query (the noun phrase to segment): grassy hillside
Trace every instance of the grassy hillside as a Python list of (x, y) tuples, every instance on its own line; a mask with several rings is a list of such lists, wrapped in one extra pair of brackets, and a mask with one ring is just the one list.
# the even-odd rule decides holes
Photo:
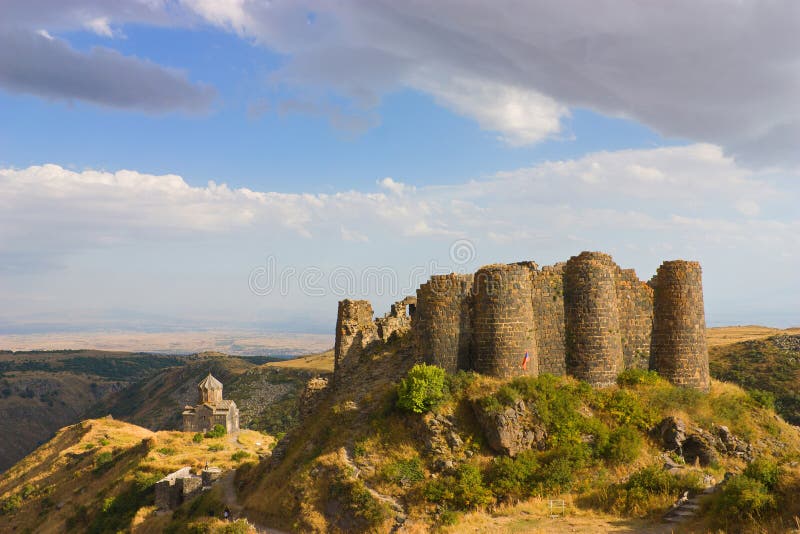
[(59, 429), (80, 420), (95, 403), (158, 370), (182, 364), (183, 358), (137, 353), (91, 351), (75, 351), (0, 352), (0, 432), (5, 438), (0, 449), (0, 473), (48, 439)]
[(235, 468), (244, 461), (267, 453), (273, 438), (251, 431), (242, 432), (238, 437), (226, 436), (194, 442), (191, 435), (179, 432), (153, 432), (137, 426), (107, 418), (96, 420), (87, 420), (59, 431), (54, 438), (17, 464), (0, 478), (0, 530), (7, 532), (79, 533), (128, 531), (134, 527), (138, 530), (160, 532), (163, 524), (169, 517), (156, 515), (153, 505), (153, 484), (166, 474), (187, 465), (199, 468), (207, 463), (227, 469)]
[(782, 333), (776, 336), (711, 347), (709, 351), (711, 373), (715, 378), (735, 383), (749, 390), (757, 390), (753, 393), (759, 396), (765, 404), (773, 404), (778, 412), (788, 421), (796, 425), (800, 425), (800, 335), (787, 335)]
[[(665, 531), (660, 518), (684, 491), (695, 491), (722, 480), (727, 472), (736, 474), (727, 488), (704, 499), (704, 512), (687, 527), (699, 531), (721, 528), (731, 531), (785, 532), (800, 514), (800, 470), (800, 432), (739, 387), (715, 381), (709, 395), (675, 387), (651, 373), (630, 373), (618, 386), (597, 391), (570, 378), (543, 377), (502, 381), (470, 374), (448, 377), (445, 399), (433, 408), (416, 414), (398, 407), (397, 384), (411, 366), (409, 347), (404, 339), (397, 346), (378, 349), (365, 360), (355, 376), (341, 382), (341, 389), (320, 405), (318, 412), (278, 443), (276, 460), (266, 461), (239, 477), (241, 499), (249, 516), (258, 522), (289, 530), (308, 532), (389, 531), (400, 526), (412, 533), (438, 527), (454, 532), (471, 531), (601, 531), (612, 524), (621, 531)], [(715, 452), (704, 460), (676, 453), (667, 453), (651, 431), (667, 415), (681, 419), (688, 433), (706, 436), (721, 432), (721, 424), (758, 460), (757, 467), (775, 474), (774, 480), (748, 467), (747, 460), (735, 452)], [(539, 445), (512, 458), (496, 452), (475, 413), (502, 414), (508, 421), (521, 404), (527, 407), (518, 417), (545, 437)], [(556, 497), (566, 500), (568, 521), (554, 522), (548, 518), (547, 500)], [(663, 464), (669, 459), (679, 465), (672, 472), (664, 471)]]

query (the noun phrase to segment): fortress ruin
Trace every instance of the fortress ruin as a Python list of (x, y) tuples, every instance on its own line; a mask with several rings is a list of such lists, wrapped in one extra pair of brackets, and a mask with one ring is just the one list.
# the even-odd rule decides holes
[[(363, 300), (344, 300), (339, 303), (336, 331), (334, 384), (349, 372), (374, 342), (388, 340), (393, 334), (410, 332), (416, 360), (444, 367), (450, 374), (464, 369), (504, 378), (545, 373), (573, 376), (599, 388), (614, 384), (619, 373), (627, 369), (652, 369), (676, 385), (707, 391), (710, 386), (700, 263), (681, 260), (663, 262), (650, 282), (640, 281), (633, 269), (621, 269), (607, 253), (584, 252), (563, 263), (540, 268), (533, 262), (486, 265), (473, 274), (434, 275), (417, 290), (417, 295), (393, 304), (389, 314), (375, 320), (370, 302)], [(526, 351), (531, 359), (523, 368), (522, 360)]]

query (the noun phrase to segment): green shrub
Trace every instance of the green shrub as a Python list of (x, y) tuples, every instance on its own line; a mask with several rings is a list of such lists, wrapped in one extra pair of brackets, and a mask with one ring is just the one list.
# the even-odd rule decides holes
[(533, 451), (523, 451), (514, 458), (504, 456), (495, 458), (492, 466), (489, 471), (489, 486), (493, 493), (499, 498), (503, 499), (507, 498), (518, 500), (529, 496), (533, 487), (535, 477), (540, 465), (537, 458), (537, 454)]
[(749, 389), (747, 392), (751, 400), (757, 405), (767, 409), (775, 410), (776, 406), (776, 398), (774, 394), (768, 391), (757, 389)]
[(424, 473), (420, 459), (417, 457), (405, 460), (398, 460), (387, 465), (382, 469), (382, 474), (385, 479), (401, 486), (408, 486), (424, 480)]
[(161, 454), (167, 456), (173, 456), (177, 453), (176, 449), (169, 447), (163, 447), (156, 450)]
[(617, 380), (617, 384), (620, 386), (653, 385), (654, 385), (662, 380), (656, 371), (637, 369), (627, 369), (618, 375)]
[(224, 450), (224, 445), (220, 444), (213, 444), (209, 445), (207, 450), (210, 452), (218, 452)]
[(201, 433), (195, 433), (192, 438), (192, 441), (195, 443), (201, 443), (203, 439), (203, 434)]
[(637, 395), (630, 391), (621, 389), (614, 391), (605, 403), (605, 409), (607, 409), (619, 425), (631, 425), (641, 430), (646, 430), (652, 427), (658, 421), (658, 415), (652, 406), (645, 406)]
[(101, 446), (106, 446), (110, 444), (110, 442), (108, 439), (104, 438), (103, 438), (99, 440)]
[(642, 447), (643, 441), (638, 431), (630, 426), (626, 425), (618, 428), (611, 432), (606, 446), (603, 451), (603, 456), (612, 463), (617, 464), (627, 463), (634, 460), (638, 457)]
[(16, 494), (0, 501), (0, 512), (3, 514), (11, 514), (17, 511), (21, 506), (23, 501), (19, 494)]
[(760, 482), (769, 490), (773, 490), (776, 488), (780, 474), (780, 468), (777, 463), (770, 459), (761, 457), (751, 462), (745, 469), (742, 474)]
[(205, 433), (205, 438), (219, 438), (225, 436), (227, 432), (225, 426), (220, 424), (216, 424), (212, 429)]
[(448, 392), (445, 370), (437, 366), (424, 364), (417, 364), (410, 369), (406, 377), (401, 380), (398, 386), (398, 397), (397, 406), (401, 409), (415, 413), (423, 413), (434, 408), (443, 402), (447, 398)]
[(113, 455), (111, 451), (102, 452), (96, 456), (94, 461), (95, 471), (99, 471), (105, 468), (110, 465), (113, 460)]
[(725, 485), (721, 493), (714, 502), (713, 509), (715, 515), (719, 521), (726, 523), (732, 519), (740, 518), (752, 520), (761, 519), (769, 513), (777, 510), (777, 500), (764, 483), (746, 475), (739, 475), (731, 478)]
[(425, 498), (430, 501), (453, 509), (464, 510), (472, 509), (492, 502), (492, 492), (484, 486), (482, 474), (476, 465), (465, 463), (459, 466), (454, 475), (448, 475), (432, 481), (427, 486), (424, 491)]
[(237, 450), (239, 451), (234, 452), (231, 457), (232, 460), (238, 462), (242, 460), (250, 457), (250, 453), (246, 451), (242, 450)]

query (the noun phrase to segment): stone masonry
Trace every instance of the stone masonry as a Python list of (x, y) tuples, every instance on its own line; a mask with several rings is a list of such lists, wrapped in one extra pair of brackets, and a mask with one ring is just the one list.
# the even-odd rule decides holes
[[(475, 274), (435, 275), (417, 290), (417, 295), (394, 304), (389, 314), (375, 320), (369, 301), (341, 300), (337, 320), (334, 385), (357, 362), (372, 343), (388, 340), (393, 334), (410, 330), (416, 360), (440, 366), (451, 373), (461, 370), (472, 370), (493, 376), (506, 377), (544, 373), (556, 375), (569, 374), (600, 387), (613, 384), (621, 371), (632, 368), (655, 370), (677, 385), (708, 390), (709, 378), (700, 264), (681, 260), (664, 262), (649, 284), (640, 280), (632, 269), (621, 269), (607, 254), (586, 251), (564, 263), (539, 268), (534, 262), (482, 266)], [(530, 357), (526, 370), (521, 366), (526, 350)]]
[(566, 331), (566, 371), (577, 378), (598, 386), (607, 386), (615, 383), (617, 375), (624, 369), (624, 365), (616, 287), (616, 266), (609, 255), (593, 252), (584, 252), (568, 261), (564, 270), (564, 299)]
[(470, 336), (470, 305), (469, 296), (471, 292), (473, 275), (448, 274), (434, 276), (417, 290), (417, 304), (414, 321), (415, 343), (415, 351), (418, 360), (441, 366), (450, 373), (454, 373), (458, 370), (470, 368), (469, 356)]
[(701, 266), (696, 262), (678, 260), (665, 262), (660, 266), (653, 281), (655, 291), (653, 329), (651, 341), (651, 368), (675, 384), (707, 391), (710, 387), (710, 380), (707, 345), (706, 341)]
[[(475, 273), (471, 327), (472, 331), (472, 361), (474, 370), (489, 375), (501, 377), (509, 377), (521, 374), (538, 375), (538, 359), (535, 354), (536, 348), (535, 325), (533, 319), (532, 296), (532, 271), (536, 264), (496, 264), (483, 267)], [(526, 370), (522, 370), (522, 357), (527, 350), (531, 357)]]

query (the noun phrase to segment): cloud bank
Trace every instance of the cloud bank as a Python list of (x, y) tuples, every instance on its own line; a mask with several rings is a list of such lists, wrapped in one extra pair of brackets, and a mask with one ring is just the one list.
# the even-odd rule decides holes
[(800, 138), (800, 70), (800, 48), (797, 44), (800, 3), (790, 0), (707, 1), (677, 0), (666, 6), (660, 2), (574, 0), (529, 2), (460, 0), (394, 2), (389, 0), (325, 2), (278, 0), (266, 3), (255, 0), (181, 0), (181, 4), (208, 22), (289, 56), (288, 64), (275, 74), (274, 81), (301, 87), (333, 88), (370, 107), (389, 91), (406, 86), (428, 93), (443, 105), (495, 132), (512, 145), (527, 144), (558, 135), (568, 108), (587, 108), (605, 115), (628, 118), (647, 125), (666, 136), (710, 142), (751, 164), (800, 163), (796, 147)]

